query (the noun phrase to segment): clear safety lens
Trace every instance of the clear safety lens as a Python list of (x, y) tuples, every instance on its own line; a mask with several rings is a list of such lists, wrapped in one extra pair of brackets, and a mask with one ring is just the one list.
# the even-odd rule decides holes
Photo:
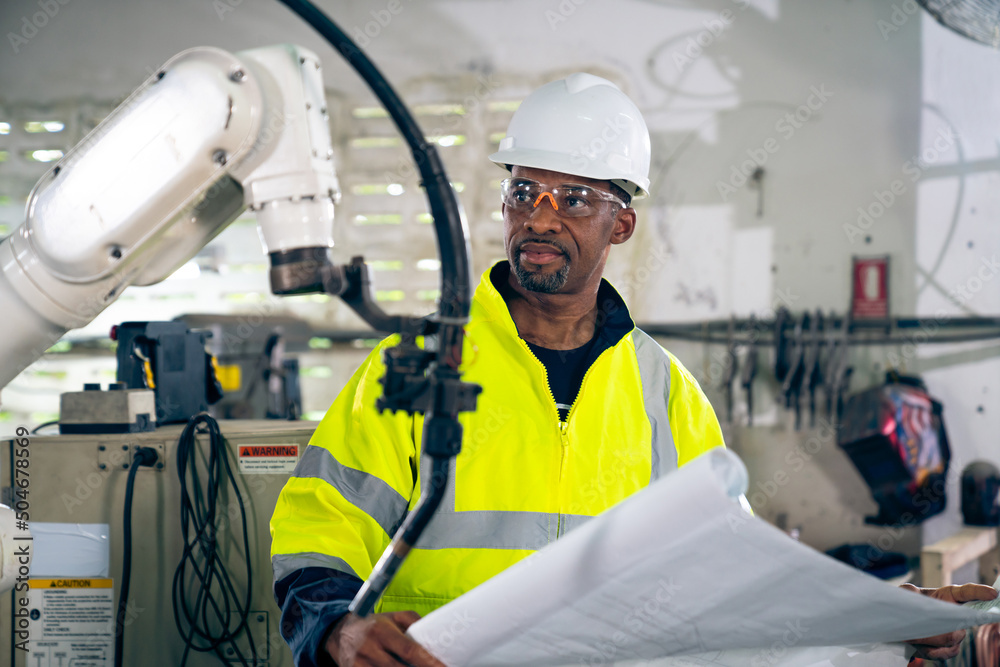
[(561, 216), (570, 218), (592, 216), (598, 214), (606, 202), (616, 203), (624, 207), (624, 202), (616, 196), (603, 190), (580, 184), (564, 184), (551, 188), (529, 179), (505, 179), (501, 185), (502, 201), (518, 215), (531, 215), (534, 210), (541, 206), (550, 206)]

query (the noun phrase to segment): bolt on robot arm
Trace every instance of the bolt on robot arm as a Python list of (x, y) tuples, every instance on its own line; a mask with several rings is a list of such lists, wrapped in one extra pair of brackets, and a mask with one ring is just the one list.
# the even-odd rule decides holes
[(68, 330), (86, 325), (120, 295), (125, 286), (156, 284), (186, 262), (248, 207), (256, 212), (262, 239), (275, 266), (300, 266), (303, 255), (328, 266), (335, 204), (340, 192), (333, 165), (322, 76), (318, 57), (302, 47), (283, 45), (231, 54), (217, 48), (193, 48), (172, 58), (78, 144), (37, 183), (28, 200), (26, 222), (0, 245), (0, 311), (6, 318), (5, 353), (0, 360), (0, 388), (40, 356)]

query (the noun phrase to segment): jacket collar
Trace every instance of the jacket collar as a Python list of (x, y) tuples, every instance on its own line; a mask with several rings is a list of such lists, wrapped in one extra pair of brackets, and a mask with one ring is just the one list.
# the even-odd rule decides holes
[[(510, 266), (507, 260), (501, 260), (494, 264), (483, 276), (475, 292), (474, 299), (483, 309), (486, 319), (501, 325), (512, 336), (517, 337), (518, 333), (509, 311), (505, 297), (510, 291), (508, 280)], [(602, 348), (613, 347), (636, 327), (627, 306), (621, 296), (609, 282), (602, 278), (597, 297), (598, 305), (600, 309), (598, 335)]]

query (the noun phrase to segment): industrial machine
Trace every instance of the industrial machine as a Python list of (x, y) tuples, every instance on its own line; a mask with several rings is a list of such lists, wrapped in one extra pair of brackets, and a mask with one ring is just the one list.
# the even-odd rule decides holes
[[(88, 323), (130, 285), (152, 285), (170, 275), (248, 207), (255, 212), (269, 261), (271, 290), (280, 295), (321, 292), (338, 296), (379, 332), (400, 333), (400, 345), (386, 350), (385, 392), (379, 408), (425, 414), (422, 449), (435, 463), (426, 488), (352, 606), (352, 612), (367, 616), (445, 495), (450, 461), (461, 450), (460, 412), (474, 410), (480, 387), (461, 381), (463, 331), (471, 302), (468, 233), (459, 205), (436, 150), (378, 70), (346, 35), (307, 1), (281, 0), (328, 39), (372, 87), (411, 148), (428, 197), (441, 255), (442, 298), (437, 313), (428, 317), (389, 316), (375, 304), (370, 277), (362, 256), (338, 267), (331, 260), (333, 213), (339, 196), (319, 59), (305, 48), (288, 45), (231, 53), (209, 47), (189, 49), (170, 59), (61, 160), (37, 184), (28, 199), (25, 223), (0, 245), (0, 309), (11, 321), (0, 366), (1, 388), (71, 329)], [(30, 448), (4, 442), (1, 460), (12, 464), (2, 484), (12, 496), (15, 470), (26, 460), (38, 472), (31, 479), (31, 499), (17, 515), (33, 524), (36, 583), (26, 605), (22, 596), (0, 609), (0, 627), (10, 627), (28, 614), (34, 624), (31, 664), (213, 664), (217, 663), (290, 665), (290, 656), (277, 631), (278, 612), (270, 595), (269, 539), (264, 528), (283, 482), (307, 442), (313, 425), (234, 423), (220, 426), (207, 415), (196, 415), (186, 424), (146, 430), (152, 418), (114, 435), (68, 435), (34, 439)], [(132, 365), (119, 380), (135, 388), (155, 364), (144, 346), (164, 336), (141, 326), (128, 328), (123, 354)], [(132, 546), (132, 514), (156, 529)], [(10, 647), (13, 665), (27, 665), (21, 645)], [(158, 423), (176, 420), (157, 403)], [(272, 363), (281, 355), (277, 340), (267, 351)], [(142, 642), (122, 643), (126, 630), (142, 637)], [(433, 336), (433, 349), (417, 345), (422, 336)], [(191, 357), (182, 336), (177, 357)], [(117, 612), (107, 601), (119, 587)]]
[[(189, 665), (252, 664), (291, 667), (291, 654), (277, 630), (280, 613), (271, 592), (269, 518), (279, 492), (316, 426), (315, 422), (266, 420), (221, 421), (236, 485), (220, 488), (214, 537), (219, 549), (213, 568), (219, 577), (223, 571), (242, 606), (247, 599), (245, 629), (237, 632), (233, 642), (219, 641), (216, 649), (202, 652), (186, 649), (184, 637), (203, 649), (214, 642), (190, 628), (200, 626), (196, 567), (205, 567), (199, 553), (192, 553), (191, 534), (185, 539), (182, 500), (195, 491), (180, 484), (178, 454), (184, 425), (161, 426), (154, 431), (128, 434), (30, 436), (30, 508), (34, 559), (30, 589), (0, 595), (0, 633), (19, 641), (14, 631), (23, 617), (30, 637), (24, 651), (4, 642), (0, 662), (14, 667), (58, 665), (72, 657), (95, 656), (90, 665), (112, 666), (113, 621), (127, 533), (123, 512), (127, 478), (140, 446), (156, 450), (158, 465), (137, 468), (132, 501), (131, 584), (125, 618), (124, 665)], [(14, 440), (0, 443), (0, 460), (12, 461)], [(196, 433), (196, 452), (208, 451), (210, 434)], [(90, 619), (90, 625), (57, 617), (60, 609)], [(239, 626), (239, 611), (233, 607), (230, 630)], [(226, 629), (220, 625), (207, 628), (224, 639)], [(189, 613), (174, 603), (184, 593)], [(29, 605), (14, 604), (15, 598), (29, 598)], [(0, 517), (0, 534), (9, 528)], [(245, 533), (240, 507), (246, 514)]]

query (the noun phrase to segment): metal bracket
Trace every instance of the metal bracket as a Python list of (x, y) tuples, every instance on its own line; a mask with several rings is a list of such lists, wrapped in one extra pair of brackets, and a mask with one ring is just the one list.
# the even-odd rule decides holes
[(165, 443), (136, 443), (124, 444), (120, 442), (101, 442), (96, 447), (96, 459), (99, 470), (128, 470), (132, 464), (136, 449), (140, 447), (148, 447), (157, 451), (158, 457), (156, 464), (148, 469), (162, 472), (166, 467), (166, 454)]
[(165, 470), (166, 456), (165, 443), (133, 443), (129, 452), (130, 458), (130, 464), (135, 455), (136, 451), (139, 447), (145, 447), (153, 449), (157, 452), (157, 460), (155, 464), (148, 469), (162, 472)]

